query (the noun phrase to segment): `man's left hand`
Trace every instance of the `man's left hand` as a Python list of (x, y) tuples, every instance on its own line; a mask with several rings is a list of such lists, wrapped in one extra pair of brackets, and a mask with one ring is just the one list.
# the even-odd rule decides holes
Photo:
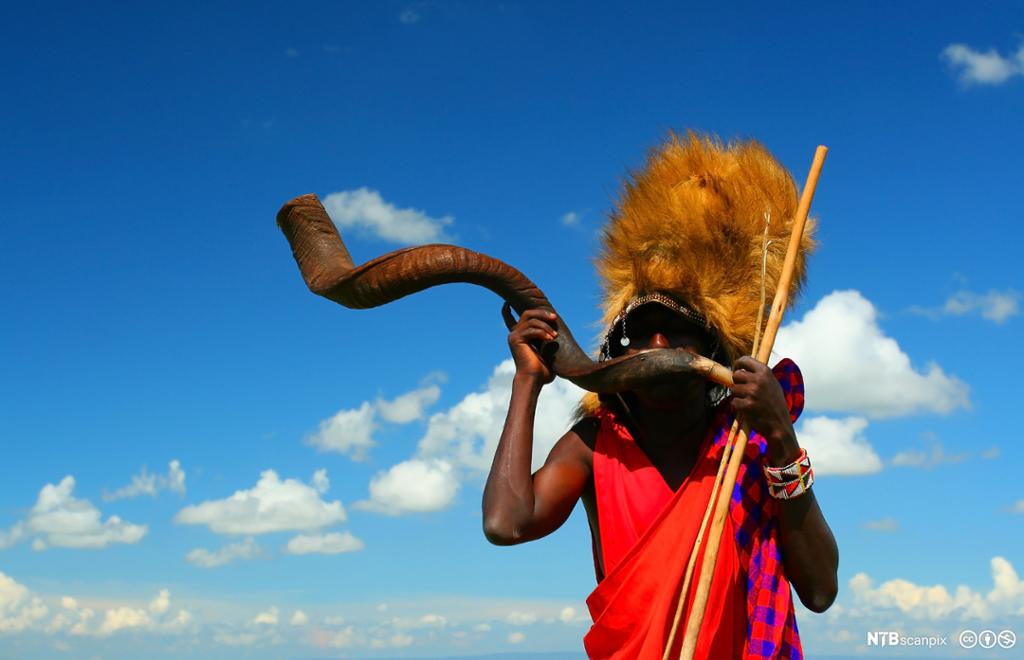
[(743, 356), (733, 363), (733, 376), (734, 382), (732, 404), (734, 410), (751, 428), (766, 438), (768, 445), (768, 459), (771, 464), (784, 465), (795, 460), (799, 450), (783, 391), (769, 367), (749, 356)]

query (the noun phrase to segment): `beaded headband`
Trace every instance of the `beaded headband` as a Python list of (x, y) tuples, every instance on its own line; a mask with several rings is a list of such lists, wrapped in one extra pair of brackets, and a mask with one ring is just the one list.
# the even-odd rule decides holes
[(621, 335), (618, 341), (622, 347), (627, 347), (630, 341), (626, 332), (626, 324), (629, 314), (636, 309), (648, 303), (657, 303), (679, 314), (695, 324), (704, 328), (710, 335), (712, 339), (710, 354), (714, 356), (720, 345), (718, 334), (707, 319), (702, 314), (662, 293), (653, 292), (633, 298), (617, 315), (606, 334), (600, 350), (600, 361), (610, 359), (612, 337), (621, 324)]

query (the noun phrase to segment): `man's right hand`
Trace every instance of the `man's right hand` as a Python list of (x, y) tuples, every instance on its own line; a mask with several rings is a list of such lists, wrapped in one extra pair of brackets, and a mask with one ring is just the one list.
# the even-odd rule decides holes
[(508, 342), (516, 368), (516, 375), (536, 378), (543, 384), (551, 383), (555, 375), (534, 348), (544, 342), (553, 341), (558, 334), (554, 324), (558, 316), (553, 311), (542, 309), (530, 309), (525, 311), (508, 335)]

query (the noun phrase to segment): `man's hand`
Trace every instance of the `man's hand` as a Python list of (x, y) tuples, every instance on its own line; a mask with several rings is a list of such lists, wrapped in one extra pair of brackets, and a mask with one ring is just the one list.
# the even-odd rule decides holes
[(734, 381), (732, 405), (734, 410), (750, 427), (768, 440), (768, 463), (777, 466), (787, 465), (795, 460), (800, 451), (782, 389), (769, 368), (764, 364), (749, 356), (743, 356), (733, 363), (733, 377)]
[(564, 435), (551, 451), (543, 467), (531, 475), (534, 424), (538, 398), (544, 384), (551, 382), (555, 374), (533, 348), (556, 338), (558, 332), (553, 325), (557, 318), (551, 310), (530, 308), (512, 327), (508, 341), (516, 365), (508, 411), (484, 490), (482, 503), (484, 533), (490, 542), (502, 545), (518, 544), (546, 536), (564, 523), (592, 478), (592, 446), (579, 435), (586, 432), (587, 425), (580, 422)]
[(554, 340), (558, 334), (554, 325), (557, 315), (549, 310), (539, 309), (531, 309), (525, 311), (508, 336), (508, 342), (516, 368), (516, 375), (536, 378), (541, 384), (551, 383), (555, 375), (532, 346), (545, 342)]

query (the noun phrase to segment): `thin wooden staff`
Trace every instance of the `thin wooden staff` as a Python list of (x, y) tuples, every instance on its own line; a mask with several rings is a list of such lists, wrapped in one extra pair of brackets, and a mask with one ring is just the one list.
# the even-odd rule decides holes
[[(709, 500), (705, 518), (713, 516), (707, 549), (701, 565), (699, 581), (690, 616), (687, 621), (680, 656), (680, 660), (692, 660), (705, 611), (729, 503), (743, 457), (749, 433), (749, 426), (736, 420), (730, 432), (730, 438), (739, 430), (730, 454), (728, 467), (721, 490)], [(805, 225), (810, 206), (827, 151), (827, 147), (819, 145), (817, 149), (803, 190), (794, 221), (780, 279), (778, 283), (767, 325), (756, 356), (763, 364), (768, 362), (788, 301), (790, 287)], [(700, 544), (696, 542), (691, 553), (691, 563), (700, 551)]]
[[(750, 355), (757, 355), (761, 336), (766, 298), (766, 271), (769, 241), (768, 236), (770, 221), (770, 212), (765, 212), (765, 226), (762, 247), (762, 262), (760, 300), (755, 328), (755, 334)], [(692, 550), (687, 565), (683, 583), (677, 601), (677, 606), (669, 636), (665, 646), (662, 660), (668, 660), (682, 615), (698, 553)], [(723, 451), (708, 503), (716, 501), (738, 428), (735, 420), (723, 448)], [(700, 548), (712, 513), (712, 507), (708, 506), (702, 519), (694, 546), (695, 549)]]

